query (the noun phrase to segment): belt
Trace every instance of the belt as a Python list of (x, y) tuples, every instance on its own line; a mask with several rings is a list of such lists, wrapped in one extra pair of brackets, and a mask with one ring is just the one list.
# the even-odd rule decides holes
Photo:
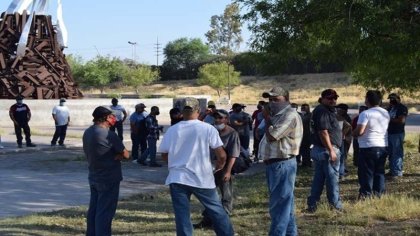
[(289, 160), (296, 157), (295, 155), (289, 155), (288, 157), (290, 158), (273, 158), (264, 160), (264, 162), (267, 166), (268, 165), (275, 163)]

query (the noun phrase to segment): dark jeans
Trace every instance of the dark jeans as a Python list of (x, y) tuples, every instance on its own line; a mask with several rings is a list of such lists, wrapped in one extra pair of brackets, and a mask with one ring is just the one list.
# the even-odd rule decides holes
[(117, 130), (118, 137), (122, 140), (123, 140), (123, 123), (122, 121), (118, 121), (114, 124), (116, 125), (110, 127), (110, 131), (116, 132), (114, 131)]
[(59, 140), (58, 142), (59, 144), (63, 144), (66, 136), (66, 133), (68, 125), (64, 125), (60, 126), (56, 126), (55, 132), (52, 139), (51, 144), (56, 144), (57, 140)]
[(147, 138), (147, 149), (143, 152), (138, 160), (140, 162), (146, 162), (147, 157), (151, 158), (150, 159), (150, 164), (156, 164), (156, 158), (157, 146), (156, 148), (157, 139), (155, 138)]
[(205, 208), (205, 211), (208, 212), (209, 216), (213, 222), (217, 222), (214, 226), (215, 233), (219, 236), (233, 236), (234, 234), (233, 228), (228, 215), (223, 208), (217, 193), (216, 189), (208, 189), (198, 188), (186, 185), (174, 183), (170, 183), (170, 192), (175, 215), (176, 231), (176, 236), (189, 236), (193, 235), (193, 229), (190, 214), (190, 203), (191, 195), (195, 196)]
[(240, 134), (239, 136), (240, 142), (241, 148), (242, 146), (245, 150), (249, 151), (250, 136), (248, 135), (244, 135)]
[(31, 142), (31, 135), (30, 128), (28, 124), (29, 123), (19, 123), (18, 125), (14, 124), (15, 133), (17, 138), (17, 143), (18, 145), (22, 145), (23, 136), (22, 135), (22, 129), (23, 129), (25, 136), (26, 144), (30, 144)]
[(359, 192), (359, 197), (370, 197), (373, 195), (380, 197), (385, 191), (385, 164), (387, 155), (387, 151), (386, 147), (372, 147), (368, 148), (359, 148), (359, 155), (358, 174), (360, 187)]
[(140, 153), (142, 154), (146, 151), (147, 147), (147, 141), (145, 135), (142, 135), (131, 133), (132, 145), (132, 154), (131, 152), (132, 158), (133, 160), (137, 160), (139, 156), (139, 146), (140, 148)]
[(306, 143), (306, 142), (301, 144), (299, 152), (299, 156), (297, 160), (300, 159), (301, 163), (302, 161), (302, 166), (311, 166), (311, 162), (310, 153), (311, 149), (310, 148), (310, 143)]
[(358, 166), (359, 152), (359, 145), (358, 140), (357, 138), (353, 138), (353, 165), (357, 167)]
[(111, 235), (111, 230), (112, 220), (115, 214), (117, 206), (118, 201), (120, 181), (113, 183), (90, 183), (91, 194), (89, 207), (87, 215), (87, 227), (86, 236), (106, 236)]

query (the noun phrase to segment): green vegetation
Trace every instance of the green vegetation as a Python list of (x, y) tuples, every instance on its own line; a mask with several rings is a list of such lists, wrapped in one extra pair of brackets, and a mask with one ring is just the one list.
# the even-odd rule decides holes
[(214, 63), (207, 64), (200, 67), (198, 77), (198, 83), (201, 85), (207, 85), (211, 87), (216, 90), (220, 100), (220, 98), (222, 91), (229, 87), (228, 89), (239, 84), (240, 82), (239, 77), (240, 73), (234, 70), (233, 66), (225, 62), (216, 62)]
[[(386, 183), (388, 194), (380, 199), (357, 201), (358, 186), (355, 167), (351, 165), (351, 156), (348, 161), (350, 174), (340, 185), (342, 197), (344, 201), (345, 213), (338, 213), (330, 210), (325, 202), (327, 197), (322, 196), (323, 202), (315, 214), (305, 213), (306, 203), (312, 177), (312, 169), (299, 169), (295, 190), (296, 202), (296, 212), (299, 235), (418, 235), (420, 222), (420, 167), (417, 163), (420, 155), (417, 151), (418, 134), (408, 134), (406, 140), (406, 150), (405, 167), (411, 167), (405, 169), (404, 177), (400, 180)], [(118, 210), (113, 223), (113, 235), (174, 235), (175, 228), (171, 202), (168, 191), (136, 195), (119, 202)], [(235, 208), (231, 218), (237, 235), (267, 235), (270, 220), (267, 207), (268, 195), (264, 172), (251, 176), (237, 176), (235, 183)], [(46, 213), (42, 213), (21, 217), (8, 218), (0, 220), (0, 235), (42, 235), (46, 236), (59, 235), (83, 235), (86, 226), (85, 221), (86, 206)], [(192, 198), (192, 222), (198, 222), (201, 217), (201, 208), (197, 200)], [(215, 235), (212, 230), (195, 230), (195, 235)], [(79, 161), (81, 155), (77, 155), (73, 161)]]
[(284, 67), (290, 60), (304, 61), (312, 61), (319, 65), (330, 62), (338, 62), (346, 67), (347, 72), (351, 72), (355, 82), (370, 88), (380, 88), (388, 91), (396, 88), (400, 88), (407, 91), (416, 91), (420, 86), (420, 10), (418, 2), (413, 0), (371, 1), (359, 1), (337, 0), (333, 2), (329, 0), (270, 0), (266, 1), (254, 0), (236, 0), (247, 12), (243, 15), (243, 19), (248, 21), (254, 37), (252, 43), (254, 50), (260, 52), (263, 57), (271, 58), (272, 64), (278, 68)]

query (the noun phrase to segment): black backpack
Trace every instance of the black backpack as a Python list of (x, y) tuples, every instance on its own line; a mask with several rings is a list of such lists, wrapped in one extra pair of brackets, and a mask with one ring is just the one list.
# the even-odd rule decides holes
[(236, 158), (236, 159), (232, 168), (231, 174), (237, 174), (241, 173), (245, 171), (251, 166), (252, 162), (247, 151), (245, 151), (241, 146), (241, 149), (240, 156)]

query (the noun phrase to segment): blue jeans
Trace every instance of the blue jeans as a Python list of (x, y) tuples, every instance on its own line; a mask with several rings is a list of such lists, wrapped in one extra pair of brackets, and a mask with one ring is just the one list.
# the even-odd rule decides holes
[(52, 139), (51, 144), (55, 145), (57, 141), (57, 139), (59, 144), (63, 144), (66, 136), (66, 133), (68, 125), (62, 125), (60, 126), (56, 126), (55, 132)]
[(148, 156), (149, 156), (150, 160), (150, 164), (156, 164), (156, 154), (157, 150), (156, 146), (157, 140), (156, 138), (147, 138), (147, 144), (148, 148), (142, 153), (138, 161), (141, 162), (145, 162)]
[(341, 176), (345, 176), (346, 165), (345, 165), (347, 157), (346, 149), (345, 140), (342, 141), (342, 146), (340, 148), (340, 158), (339, 175)]
[(115, 214), (117, 206), (118, 201), (120, 181), (113, 183), (90, 183), (91, 194), (89, 207), (87, 215), (87, 227), (86, 236), (106, 236), (111, 235), (111, 230), (112, 220)]
[(271, 218), (271, 223), (269, 235), (271, 236), (284, 235), (297, 235), (297, 229), (294, 212), (294, 189), (297, 167), (297, 163), (294, 157), (285, 161), (272, 163), (266, 167), (267, 182), (270, 196), (269, 203), (269, 211)]
[(340, 198), (339, 189), (339, 169), (340, 163), (339, 159), (340, 155), (340, 152), (338, 148), (334, 147), (334, 150), (337, 156), (337, 160), (332, 163), (330, 160), (330, 156), (326, 148), (319, 146), (314, 146), (311, 151), (311, 158), (313, 159), (315, 166), (315, 171), (311, 188), (311, 193), (307, 200), (308, 209), (312, 210), (316, 210), (317, 204), (320, 200), (321, 195), (323, 190), (324, 184), (326, 185), (327, 197), (329, 204), (333, 207), (337, 209), (342, 209), (342, 203)]
[(193, 229), (190, 216), (190, 200), (192, 193), (197, 198), (204, 207), (206, 212), (213, 222), (218, 222), (213, 225), (217, 236), (230, 236), (234, 235), (234, 231), (228, 215), (225, 211), (218, 196), (216, 189), (203, 189), (176, 183), (172, 183), (170, 186), (170, 190), (175, 217), (176, 225), (176, 232), (177, 236), (189, 236), (193, 235)]
[(368, 148), (359, 148), (359, 155), (358, 172), (360, 188), (359, 191), (359, 197), (366, 197), (370, 198), (373, 194), (379, 197), (384, 193), (385, 189), (385, 165), (387, 153), (386, 147), (372, 147)]
[(402, 176), (403, 174), (403, 161), (404, 153), (403, 144), (405, 136), (405, 133), (401, 133), (397, 134), (388, 134), (388, 146), (389, 160), (389, 164), (390, 172), (392, 176)]

